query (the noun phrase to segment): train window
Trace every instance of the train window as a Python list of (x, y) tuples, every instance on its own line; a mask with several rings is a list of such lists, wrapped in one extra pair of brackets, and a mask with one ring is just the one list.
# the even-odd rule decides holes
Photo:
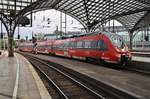
[(77, 48), (83, 48), (82, 41), (78, 41), (80, 42), (77, 42)]
[(46, 45), (47, 47), (47, 49), (52, 49), (52, 45)]
[(72, 48), (73, 48), (73, 42), (69, 42), (69, 47)]
[(74, 48), (77, 48), (77, 42), (74, 42)]
[(82, 47), (85, 48), (85, 41), (82, 41)]
[(91, 48), (91, 41), (85, 41), (84, 44), (84, 48)]
[(74, 48), (74, 42), (69, 42), (69, 46), (68, 44), (69, 48)]
[(69, 46), (69, 42), (65, 42), (64, 44), (64, 48), (68, 48)]
[(65, 45), (63, 44), (59, 44), (58, 46), (57, 44), (57, 49), (62, 50), (63, 50)]
[(71, 42), (70, 45), (71, 48), (76, 48), (77, 44), (76, 42)]
[(96, 49), (97, 47), (98, 42), (96, 41), (92, 41), (91, 43), (91, 47), (92, 49)]
[(120, 48), (123, 48), (125, 46), (124, 43), (123, 39), (119, 36), (116, 35), (115, 37), (114, 35), (110, 37), (110, 39), (114, 45)]
[(103, 40), (99, 40), (98, 44), (98, 48), (102, 51), (106, 51), (108, 49), (106, 44)]
[(57, 45), (53, 45), (53, 49), (57, 49)]

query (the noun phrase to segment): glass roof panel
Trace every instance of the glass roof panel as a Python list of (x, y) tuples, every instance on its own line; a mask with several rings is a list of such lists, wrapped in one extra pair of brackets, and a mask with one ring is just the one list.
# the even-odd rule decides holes
[(25, 8), (27, 6), (36, 1), (38, 0), (0, 0), (0, 10), (1, 12), (9, 14), (10, 11), (16, 10), (16, 13), (21, 10)]
[[(119, 20), (130, 29), (136, 25), (136, 23), (140, 23), (137, 21), (140, 20), (147, 10), (148, 11), (150, 8), (150, 0), (0, 0), (0, 11), (7, 14), (10, 14), (11, 11), (16, 9), (16, 13), (20, 12), (19, 13), (19, 14), (26, 15), (32, 10), (36, 11), (40, 11), (42, 9), (55, 9), (64, 12), (68, 14), (79, 21), (85, 26), (91, 26), (87, 28), (90, 28), (96, 26), (101, 23), (103, 23), (111, 19), (117, 19)], [(30, 5), (28, 8), (26, 7), (29, 5)], [(35, 2), (37, 3), (32, 3)]]

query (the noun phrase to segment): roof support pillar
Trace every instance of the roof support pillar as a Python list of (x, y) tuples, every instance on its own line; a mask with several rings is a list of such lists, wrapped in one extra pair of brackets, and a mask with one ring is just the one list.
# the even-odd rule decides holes
[(8, 41), (8, 57), (13, 57), (14, 55), (14, 50), (13, 46), (14, 38), (14, 34), (16, 26), (16, 23), (15, 22), (11, 20), (7, 20), (7, 24), (6, 22), (5, 25), (6, 23), (5, 28), (7, 28), (6, 31), (7, 29)]
[(13, 43), (14, 42), (13, 35), (12, 36), (8, 36), (8, 57), (13, 57), (14, 56), (14, 52)]
[(7, 31), (8, 35), (8, 55), (9, 57), (13, 57), (14, 55), (14, 50), (13, 46), (14, 38), (14, 34), (16, 26), (14, 22), (12, 21), (9, 22), (11, 23), (7, 26), (9, 26), (8, 29), (10, 31)]
[(6, 29), (6, 30), (8, 37), (8, 55), (9, 57), (13, 57), (14, 55), (14, 50), (13, 46), (14, 38), (13, 39), (14, 35), (14, 34), (16, 26), (16, 21), (14, 20), (12, 20), (12, 18), (7, 19), (9, 18), (3, 16), (3, 17), (0, 18), (0, 19), (5, 27)]
[(129, 31), (129, 33), (130, 45), (129, 44), (130, 50), (134, 49), (132, 48), (133, 44), (133, 34), (134, 32), (133, 31)]

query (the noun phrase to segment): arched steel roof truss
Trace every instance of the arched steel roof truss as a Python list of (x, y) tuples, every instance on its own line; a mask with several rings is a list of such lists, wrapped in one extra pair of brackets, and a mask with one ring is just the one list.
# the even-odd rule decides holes
[[(35, 2), (29, 3), (24, 7), (23, 7), (17, 12), (17, 16), (24, 15), (26, 15), (34, 11), (37, 11), (45, 9), (55, 9), (63, 12), (71, 16), (76, 19), (83, 24), (84, 27), (88, 30), (92, 30), (96, 28), (98, 28), (99, 25), (110, 20), (115, 19), (122, 23), (128, 30), (133, 31), (143, 26), (148, 25), (150, 24), (148, 17), (149, 16), (150, 16), (149, 12), (150, 10), (150, 0), (34, 0), (34, 1)], [(6, 0), (0, 0), (3, 1), (8, 1)], [(22, 1), (24, 0), (20, 0), (18, 1)], [(28, 0), (30, 1), (32, 0)]]

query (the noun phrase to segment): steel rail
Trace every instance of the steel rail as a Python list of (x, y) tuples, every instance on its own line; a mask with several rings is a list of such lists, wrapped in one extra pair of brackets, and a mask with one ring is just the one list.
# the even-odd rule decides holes
[[(34, 57), (35, 56), (29, 56), (28, 54), (28, 58), (29, 57), (36, 60), (41, 63), (49, 67), (50, 68), (51, 68), (63, 75), (71, 80), (80, 86), (84, 88), (88, 91), (90, 92), (100, 99), (105, 99), (105, 97), (104, 97), (93, 90), (89, 88), (83, 84), (73, 78), (68, 75), (64, 73), (58, 69), (50, 65), (39, 59)], [(58, 87), (58, 86), (57, 85), (57, 87)]]
[(40, 70), (40, 72), (48, 81), (48, 82), (52, 83), (54, 87), (58, 90), (62, 97), (63, 95), (64, 99), (69, 99), (64, 93), (57, 85), (53, 80), (49, 77), (48, 76), (43, 70), (38, 67), (33, 65), (39, 72)]

